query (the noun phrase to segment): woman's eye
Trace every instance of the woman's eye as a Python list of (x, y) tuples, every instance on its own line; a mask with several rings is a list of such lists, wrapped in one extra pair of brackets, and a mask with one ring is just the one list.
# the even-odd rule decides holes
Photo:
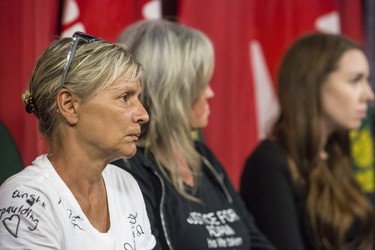
[(357, 75), (356, 77), (352, 78), (350, 82), (354, 84), (358, 83), (359, 82), (364, 78), (362, 74)]
[(128, 99), (128, 94), (126, 94), (122, 96), (122, 99), (125, 101), (129, 100)]

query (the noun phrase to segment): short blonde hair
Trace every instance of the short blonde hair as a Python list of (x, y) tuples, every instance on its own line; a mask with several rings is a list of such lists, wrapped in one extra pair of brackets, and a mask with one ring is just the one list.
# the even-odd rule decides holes
[[(138, 80), (141, 76), (143, 71), (141, 65), (137, 62), (132, 54), (123, 46), (104, 41), (98, 41), (91, 43), (80, 43), (77, 48), (63, 87), (68, 89), (80, 98), (82, 102), (97, 94), (97, 93), (121, 79), (130, 82)], [(25, 90), (22, 97), (27, 109), (31, 106), (31, 110), (38, 117), (39, 123), (39, 130), (49, 141), (56, 131), (57, 109), (56, 96), (61, 87), (61, 80), (72, 38), (63, 38), (52, 43), (43, 53), (38, 60), (35, 67), (27, 90)]]

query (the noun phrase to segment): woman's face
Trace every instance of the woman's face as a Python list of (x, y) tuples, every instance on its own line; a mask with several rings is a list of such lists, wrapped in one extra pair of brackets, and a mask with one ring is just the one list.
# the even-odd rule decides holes
[(111, 161), (123, 157), (132, 157), (136, 152), (136, 144), (141, 132), (141, 124), (148, 122), (149, 117), (146, 111), (142, 105), (139, 99), (141, 92), (141, 86), (139, 81), (131, 82), (120, 81), (106, 88), (82, 105), (79, 111), (79, 117), (77, 123), (77, 132), (76, 134), (84, 148), (90, 154), (96, 157), (105, 159)]
[(359, 128), (363, 119), (366, 117), (368, 102), (375, 98), (369, 83), (369, 67), (368, 62), (363, 52), (357, 49), (351, 49), (344, 53), (338, 63), (338, 69), (330, 74), (327, 80), (322, 87), (322, 102), (323, 114), (322, 118), (328, 133), (329, 133), (342, 129), (347, 130)]
[(214, 96), (214, 93), (209, 84), (202, 95), (194, 105), (193, 104), (192, 110), (190, 115), (190, 119), (191, 125), (193, 129), (198, 129), (206, 127), (208, 124), (208, 118), (210, 113), (210, 109), (208, 101), (210, 99)]

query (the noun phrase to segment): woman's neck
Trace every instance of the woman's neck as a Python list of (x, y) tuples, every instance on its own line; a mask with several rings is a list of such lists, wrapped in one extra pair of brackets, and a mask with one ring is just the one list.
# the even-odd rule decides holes
[(195, 183), (194, 177), (191, 170), (189, 165), (186, 159), (181, 152), (179, 152), (175, 147), (174, 152), (175, 156), (179, 163), (181, 167), (180, 177), (185, 184), (189, 186), (194, 187)]
[(58, 174), (72, 193), (84, 213), (94, 228), (101, 232), (107, 232), (110, 226), (109, 211), (107, 197), (107, 193), (104, 180), (102, 176), (103, 167), (99, 168), (98, 165), (88, 160), (83, 162), (73, 157), (65, 157), (53, 155), (47, 155), (50, 161)]

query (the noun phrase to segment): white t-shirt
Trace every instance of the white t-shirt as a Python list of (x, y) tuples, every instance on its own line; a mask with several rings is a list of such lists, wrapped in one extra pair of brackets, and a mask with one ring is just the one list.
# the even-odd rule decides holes
[(88, 249), (109, 250), (113, 249), (130, 250), (152, 249), (155, 245), (155, 239), (151, 232), (149, 221), (140, 189), (134, 178), (124, 170), (112, 165), (107, 165), (102, 174), (105, 182), (107, 193), (110, 218), (110, 229), (105, 233), (99, 232), (92, 226), (68, 187), (59, 176), (45, 154), (35, 159), (33, 164), (7, 180), (0, 188), (0, 249), (75, 249), (84, 250)]

